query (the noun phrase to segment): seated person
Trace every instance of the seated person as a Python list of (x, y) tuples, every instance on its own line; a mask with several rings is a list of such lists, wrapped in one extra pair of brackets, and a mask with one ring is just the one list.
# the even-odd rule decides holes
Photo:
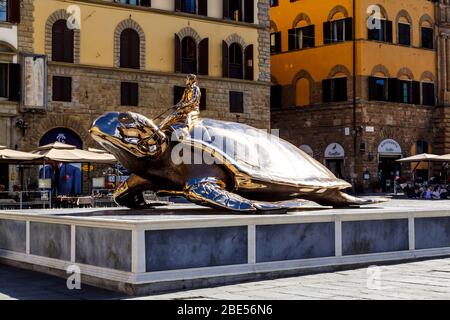
[(178, 139), (182, 139), (185, 135), (189, 134), (190, 131), (195, 122), (199, 118), (200, 109), (201, 91), (197, 84), (197, 78), (194, 74), (187, 75), (186, 84), (186, 88), (180, 101), (180, 102), (173, 107), (173, 111), (167, 118), (163, 120), (159, 126), (161, 130), (172, 129), (176, 134)]

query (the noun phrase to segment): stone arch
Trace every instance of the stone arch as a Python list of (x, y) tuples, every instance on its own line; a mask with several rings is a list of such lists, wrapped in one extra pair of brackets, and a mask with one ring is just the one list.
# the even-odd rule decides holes
[(311, 25), (312, 23), (310, 18), (307, 14), (303, 13), (301, 13), (297, 15), (293, 22), (292, 27), (292, 28), (296, 28), (297, 24), (301, 21), (306, 21), (308, 25)]
[[(67, 20), (71, 15), (65, 10), (61, 9), (54, 12), (49, 16), (46, 22), (45, 31), (45, 52), (50, 62), (52, 59), (52, 29), (55, 22), (59, 20)], [(80, 64), (80, 29), (74, 29), (74, 45), (73, 43), (74, 51), (74, 63)]]
[[(419, 20), (418, 29), (419, 27), (419, 42), (422, 47), (422, 34), (421, 29), (425, 22), (428, 22), (433, 29), (434, 23), (433, 18), (427, 14), (423, 14)], [(434, 34), (434, 31), (433, 32)]]
[(0, 41), (0, 53), (4, 53), (15, 54), (17, 53), (17, 49), (11, 44), (5, 41)]
[(381, 18), (383, 18), (387, 20), (389, 20), (388, 14), (386, 9), (380, 4), (375, 4), (375, 6), (377, 6), (380, 10), (380, 12), (382, 16)]
[(401, 77), (407, 75), (410, 80), (414, 80), (414, 76), (412, 72), (409, 68), (405, 67), (404, 67), (400, 69), (397, 74), (397, 78), (400, 79)]
[(433, 73), (429, 71), (424, 71), (421, 76), (420, 79), (420, 81), (428, 80), (428, 79), (433, 82), (435, 82), (435, 77)]
[(182, 39), (186, 37), (191, 37), (197, 44), (197, 45), (201, 42), (202, 38), (199, 35), (193, 28), (189, 27), (184, 27), (186, 28), (181, 29), (177, 34), (181, 41)]
[(333, 16), (338, 13), (342, 13), (345, 17), (346, 18), (350, 17), (349, 16), (347, 9), (343, 6), (341, 5), (337, 5), (330, 11), (328, 15), (327, 20), (328, 21), (332, 20)]
[(122, 32), (126, 29), (133, 29), (138, 33), (140, 42), (140, 69), (145, 69), (146, 55), (146, 42), (145, 33), (141, 26), (136, 22), (130, 18), (120, 22), (116, 27), (114, 34), (114, 67), (120, 67), (120, 37)]
[(328, 75), (328, 78), (333, 78), (336, 74), (340, 73), (344, 73), (348, 78), (351, 78), (351, 74), (347, 67), (346, 67), (343, 65), (337, 65), (333, 67)]
[(399, 43), (399, 29), (398, 24), (400, 23), (400, 19), (402, 18), (406, 18), (410, 26), (410, 36), (411, 46), (413, 43), (413, 31), (414, 29), (413, 24), (413, 20), (411, 16), (406, 10), (403, 9), (398, 12), (398, 13), (395, 20), (395, 27), (397, 31), (396, 32), (397, 39), (397, 43)]
[(240, 37), (237, 33), (233, 33), (235, 34), (232, 34), (225, 39), (225, 41), (227, 44), (229, 46), (234, 43), (238, 43), (242, 48), (243, 50), (245, 49), (247, 45), (241, 36)]
[(431, 26), (431, 28), (434, 24), (434, 21), (432, 17), (430, 15), (426, 14), (424, 14), (424, 16), (423, 14), (419, 20), (419, 24), (420, 28), (422, 26), (424, 22), (428, 22)]
[(312, 102), (312, 99), (314, 95), (314, 83), (315, 83), (313, 78), (309, 72), (303, 69), (302, 69), (294, 75), (294, 76), (291, 83), (291, 88), (293, 105), (297, 105), (297, 82), (302, 79), (306, 79), (308, 81), (309, 85), (309, 104), (313, 103)]
[(380, 64), (378, 64), (373, 68), (371, 72), (371, 76), (376, 76), (377, 73), (383, 73), (388, 79), (390, 76), (390, 74), (388, 70), (384, 65)]
[(271, 32), (278, 32), (278, 28), (276, 23), (272, 20), (270, 20), (270, 28)]
[(36, 119), (34, 119), (39, 121), (33, 121), (34, 124), (31, 128), (28, 141), (27, 143), (30, 149), (35, 149), (33, 148), (39, 147), (39, 143), (42, 137), (48, 132), (53, 129), (60, 128), (65, 128), (69, 129), (79, 136), (83, 143), (83, 147), (85, 148), (88, 146), (93, 146), (93, 140), (90, 135), (87, 127), (80, 126), (80, 119), (74, 115), (58, 114), (56, 115), (48, 115), (44, 117)]

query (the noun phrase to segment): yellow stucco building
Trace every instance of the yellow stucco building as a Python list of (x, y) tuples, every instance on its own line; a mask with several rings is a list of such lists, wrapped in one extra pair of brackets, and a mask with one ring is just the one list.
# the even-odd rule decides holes
[[(131, 111), (140, 113), (152, 118), (173, 105), (181, 99), (186, 73), (197, 74), (202, 91), (201, 116), (226, 120), (245, 122), (260, 128), (270, 128), (270, 70), (269, 0), (58, 0), (20, 0), (20, 6), (11, 6), (17, 0), (6, 0), (0, 9), (0, 27), (8, 27), (8, 34), (0, 35), (0, 48), (11, 49), (11, 53), (1, 55), (15, 63), (20, 82), (20, 101), (7, 101), (12, 116), (8, 119), (8, 145), (29, 151), (43, 144), (56, 141), (71, 143), (83, 148), (96, 145), (87, 132), (94, 119), (108, 111)], [(10, 14), (13, 7), (17, 22), (4, 21)], [(0, 96), (0, 105), (7, 105), (2, 100)], [(3, 43), (13, 38), (8, 45)]]
[(394, 161), (402, 156), (439, 149), (433, 129), (437, 107), (440, 103), (438, 92), (438, 50), (436, 14), (440, 5), (434, 1), (422, 0), (381, 0), (374, 2), (367, 0), (325, 0), (321, 1), (307, 0), (296, 1), (280, 0), (271, 2), (271, 41), (272, 111), (272, 124), (274, 128), (283, 128), (280, 134), (324, 162), (337, 175), (353, 182), (358, 189), (390, 189), (394, 180), (407, 174), (409, 167), (402, 167)]

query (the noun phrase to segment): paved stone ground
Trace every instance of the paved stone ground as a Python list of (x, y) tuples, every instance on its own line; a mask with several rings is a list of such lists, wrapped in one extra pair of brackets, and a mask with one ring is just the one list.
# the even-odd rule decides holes
[[(295, 277), (202, 289), (145, 297), (139, 297), (134, 299), (175, 299), (179, 300), (200, 299), (236, 299), (240, 300), (289, 299), (299, 300), (307, 299), (429, 299), (450, 300), (450, 258), (446, 258), (394, 265), (360, 269)], [(29, 271), (22, 270), (0, 265), (0, 300), (5, 299), (130, 299), (119, 294), (86, 286), (80, 291), (69, 291), (65, 286), (65, 280)]]

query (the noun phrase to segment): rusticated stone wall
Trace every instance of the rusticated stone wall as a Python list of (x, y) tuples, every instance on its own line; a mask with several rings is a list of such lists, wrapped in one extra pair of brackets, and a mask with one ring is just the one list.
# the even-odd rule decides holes
[[(19, 147), (25, 150), (30, 150), (37, 147), (42, 136), (49, 130), (56, 127), (63, 127), (71, 129), (77, 133), (85, 143), (84, 147), (95, 146), (95, 142), (89, 137), (88, 130), (93, 121), (102, 114), (108, 111), (131, 111), (143, 114), (151, 118), (156, 116), (169, 107), (173, 105), (174, 100), (173, 96), (174, 86), (184, 86), (185, 75), (149, 72), (137, 70), (124, 70), (113, 68), (102, 68), (53, 62), (49, 62), (48, 87), (49, 106), (47, 113), (29, 113), (22, 115), (30, 126), (25, 136), (19, 140)], [(219, 79), (199, 76), (199, 86), (206, 89), (206, 110), (202, 111), (202, 117), (206, 117), (232, 121), (243, 122), (256, 127), (266, 129), (270, 127), (269, 97), (270, 93), (269, 83), (229, 79)], [(52, 79), (53, 75), (72, 77), (72, 102), (57, 102), (51, 101), (52, 93)], [(120, 106), (120, 85), (122, 81), (139, 82), (139, 107)], [(244, 93), (244, 113), (229, 113), (229, 91), (240, 91)]]

